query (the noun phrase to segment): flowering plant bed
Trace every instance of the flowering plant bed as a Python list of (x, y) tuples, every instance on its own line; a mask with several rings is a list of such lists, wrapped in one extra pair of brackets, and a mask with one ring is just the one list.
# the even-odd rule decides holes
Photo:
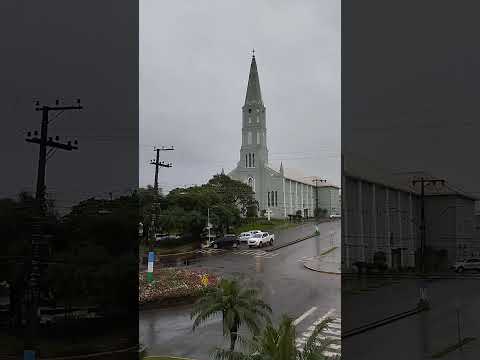
[[(143, 305), (155, 302), (160, 302), (180, 298), (190, 298), (199, 296), (205, 287), (211, 287), (216, 286), (218, 282), (218, 278), (214, 275), (198, 270), (192, 270), (169, 268), (164, 269), (155, 269), (153, 275), (153, 280), (150, 284), (147, 280), (147, 272), (139, 272), (139, 304)], [(204, 280), (208, 276), (208, 285)]]

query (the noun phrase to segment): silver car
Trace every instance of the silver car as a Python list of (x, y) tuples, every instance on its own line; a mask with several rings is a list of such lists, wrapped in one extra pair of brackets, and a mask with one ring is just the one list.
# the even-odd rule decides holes
[(480, 271), (480, 259), (476, 258), (473, 258), (469, 259), (457, 261), (454, 265), (453, 268), (456, 272), (460, 273), (467, 270), (473, 270)]

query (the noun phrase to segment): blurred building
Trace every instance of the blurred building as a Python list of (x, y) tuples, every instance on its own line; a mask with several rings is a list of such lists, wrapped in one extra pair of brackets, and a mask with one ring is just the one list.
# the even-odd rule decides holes
[[(412, 180), (419, 178), (420, 174), (398, 174), (374, 167), (372, 163), (350, 158), (344, 158), (344, 172), (342, 178), (342, 220), (343, 224), (342, 263), (345, 268), (351, 268), (355, 262), (373, 263), (376, 258), (384, 258), (389, 268), (404, 268), (415, 267), (418, 262), (420, 243), (420, 212), (421, 206), (420, 185), (413, 186)], [(455, 191), (449, 186), (447, 181), (445, 186), (426, 186), (424, 199), (427, 254), (432, 268), (446, 268), (460, 258), (476, 256), (480, 253), (479, 241), (475, 227), (475, 198)]]

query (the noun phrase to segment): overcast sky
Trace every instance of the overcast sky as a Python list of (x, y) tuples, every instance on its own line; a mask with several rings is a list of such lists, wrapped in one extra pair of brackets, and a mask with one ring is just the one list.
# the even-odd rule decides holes
[(228, 172), (238, 163), (241, 141), (241, 108), (244, 102), (252, 49), (255, 50), (263, 99), (267, 110), (267, 141), (271, 163), (283, 162), (284, 166), (301, 170), (306, 175), (318, 175), (340, 185), (340, 140), (341, 22), (340, 2), (331, 0), (277, 1), (207, 1), (200, 3), (194, 0), (163, 2), (155, 0), (140, 0), (140, 159), (140, 186), (153, 183), (154, 167), (148, 164), (154, 156), (153, 146), (175, 146), (175, 151), (161, 152), (161, 160), (173, 163), (173, 168), (160, 168), (159, 186), (168, 191), (175, 187), (203, 183), (223, 168)]

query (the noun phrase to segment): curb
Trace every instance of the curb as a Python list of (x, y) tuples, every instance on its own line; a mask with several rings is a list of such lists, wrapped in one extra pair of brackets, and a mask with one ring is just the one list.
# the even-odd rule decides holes
[(149, 302), (139, 305), (139, 311), (145, 310), (149, 310), (163, 308), (168, 308), (176, 306), (187, 305), (194, 303), (198, 298), (200, 296), (185, 296), (187, 297), (168, 298)]
[[(341, 275), (342, 274), (341, 270), (340, 272), (334, 272), (319, 270), (307, 265), (307, 262), (304, 262), (303, 264), (305, 268), (309, 269), (309, 270), (327, 274), (337, 275)], [(328, 254), (338, 248), (338, 246), (335, 246), (331, 248), (320, 254), (318, 257), (319, 258), (323, 256)]]
[[(316, 236), (319, 234), (314, 233), (312, 234), (307, 236), (296, 240), (294, 240), (284, 244), (278, 245), (268, 249), (266, 249), (263, 251), (269, 252), (273, 251), (292, 245), (311, 238)], [(315, 222), (318, 224), (320, 223), (333, 222), (337, 220), (324, 219)]]
[(305, 268), (309, 269), (309, 270), (321, 273), (335, 275), (341, 275), (341, 272), (332, 272), (320, 270), (315, 269), (306, 265), (307, 264), (304, 264)]
[(311, 238), (317, 236), (317, 234), (313, 234), (306, 236), (306, 237), (291, 241), (287, 243), (280, 245), (278, 245), (268, 249), (266, 249), (263, 251), (269, 252), (273, 251), (289, 246), (300, 242)]
[(424, 311), (427, 311), (427, 309), (421, 308), (414, 308), (414, 309), (397, 314), (388, 317), (380, 320), (375, 321), (371, 323), (346, 331), (342, 333), (341, 338), (344, 339), (352, 336), (357, 335), (370, 330), (383, 326), (410, 316), (412, 316)]

